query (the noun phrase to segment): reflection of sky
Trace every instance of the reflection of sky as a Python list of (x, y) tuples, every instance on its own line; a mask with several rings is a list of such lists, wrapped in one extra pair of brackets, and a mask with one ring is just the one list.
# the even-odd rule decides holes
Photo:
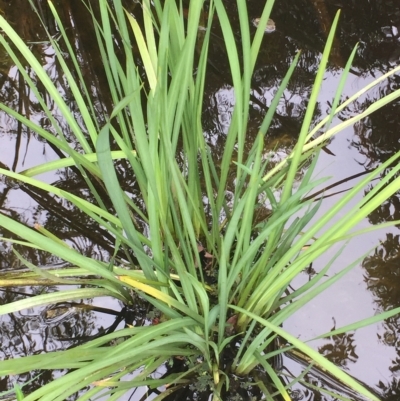
[[(46, 162), (59, 159), (53, 150), (45, 143), (37, 140), (36, 135), (31, 130), (29, 138), (26, 133), (26, 127), (22, 127), (23, 134), (20, 137), (20, 144), (18, 149), (16, 145), (16, 138), (18, 134), (17, 127), (17, 122), (1, 110), (0, 113), (0, 138), (1, 142), (0, 161), (11, 169), (16, 158), (18, 158), (18, 162), (14, 171), (19, 172)], [(32, 199), (32, 198), (22, 191), (15, 189), (8, 192), (6, 206), (24, 214), (25, 221), (29, 224), (34, 224), (38, 219), (32, 220), (33, 206), (37, 204)], [(29, 113), (29, 119), (40, 126), (40, 119), (45, 116), (44, 112), (30, 108)], [(54, 57), (46, 57), (49, 64), (45, 67), (50, 77), (56, 79), (57, 72), (54, 67)], [(36, 177), (34, 177), (47, 183), (51, 183), (58, 179), (57, 175), (53, 172), (49, 172)], [(8, 76), (14, 83), (18, 83), (18, 72), (17, 67), (11, 67)], [(37, 105), (37, 100), (32, 90), (25, 88), (25, 95), (28, 94), (29, 101)], [(13, 91), (17, 89), (12, 86), (8, 91)], [(52, 48), (48, 47), (43, 52), (47, 52)], [(65, 92), (59, 87), (60, 94)], [(17, 90), (13, 95), (18, 96)], [(14, 106), (8, 104), (6, 105), (13, 108)]]
[[(19, 152), (19, 158), (16, 170), (18, 172), (52, 160), (57, 160), (58, 158), (50, 147), (39, 141), (32, 135), (27, 145), (27, 139), (24, 134), (21, 138), (21, 142), (20, 149), (16, 151), (14, 135), (11, 140), (6, 135), (0, 138), (1, 142), (0, 161), (10, 168), (13, 164), (15, 156), (15, 151)], [(32, 224), (38, 221), (31, 220), (32, 216), (33, 208), (36, 204), (29, 195), (20, 190), (16, 189), (10, 191), (7, 196), (7, 200), (6, 207), (10, 208), (24, 214), (24, 218), (28, 219), (27, 223)], [(33, 177), (48, 183), (53, 182), (58, 179), (57, 175), (53, 172), (49, 172), (36, 177)], [(25, 157), (25, 150), (28, 145), (29, 151), (27, 151)]]
[[(310, 339), (332, 329), (334, 317), (338, 328), (368, 317), (374, 316), (377, 312), (377, 307), (373, 300), (373, 294), (367, 290), (364, 280), (365, 271), (359, 264), (353, 270), (305, 307), (284, 324), (284, 328), (297, 337), (303, 340)], [(384, 382), (390, 381), (391, 373), (388, 369), (396, 355), (394, 348), (379, 343), (377, 335), (378, 330), (382, 335), (381, 324), (357, 330), (354, 337), (356, 346), (355, 352), (359, 357), (356, 363), (348, 363), (349, 373), (371, 386), (376, 385), (380, 380)], [(353, 128), (350, 127), (339, 134), (328, 147), (336, 156), (332, 156), (322, 152), (315, 171), (319, 178), (324, 177), (333, 177), (326, 185), (363, 171), (363, 167), (358, 164), (360, 157), (356, 149), (349, 146), (353, 135)], [(370, 250), (385, 238), (385, 233), (389, 232), (398, 233), (397, 228), (392, 228), (370, 233), (352, 239), (335, 262), (329, 274), (330, 278), (334, 274), (347, 266)], [(323, 84), (319, 98), (324, 113), (328, 110), (327, 101), (332, 102), (340, 77), (328, 74)], [(350, 74), (343, 96), (349, 96), (371, 81), (371, 79), (354, 78)], [(313, 264), (313, 268), (319, 271), (331, 259), (340, 246), (336, 246)], [(325, 199), (315, 219), (322, 215), (333, 206), (342, 195), (338, 195)], [(344, 184), (340, 187), (330, 190), (335, 191), (355, 186), (356, 180)], [(327, 343), (328, 339), (316, 341), (312, 343), (315, 348)], [(369, 222), (365, 220), (356, 228), (360, 229), (370, 227)], [(364, 195), (360, 194), (349, 206), (355, 205)], [(299, 277), (299, 282), (303, 282), (309, 278), (305, 275)], [(351, 207), (347, 207), (338, 217), (342, 217)]]

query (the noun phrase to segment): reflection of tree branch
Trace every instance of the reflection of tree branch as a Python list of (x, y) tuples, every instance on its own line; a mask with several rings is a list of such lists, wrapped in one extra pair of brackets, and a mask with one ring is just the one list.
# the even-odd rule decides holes
[[(21, 185), (20, 189), (26, 193), (42, 207), (62, 222), (70, 231), (74, 231), (84, 236), (94, 243), (98, 245), (112, 255), (115, 250), (114, 244), (115, 239), (108, 231), (98, 226), (95, 230), (84, 223), (80, 223), (76, 216), (76, 211), (72, 211), (65, 208), (51, 196), (46, 192), (34, 187), (27, 185)], [(123, 259), (126, 259), (126, 255), (123, 251), (119, 250), (117, 255)], [(66, 238), (67, 236), (60, 233), (56, 234), (61, 238)], [(130, 255), (136, 265), (137, 259), (132, 255)]]
[[(16, 171), (16, 168), (18, 164), (19, 156), (19, 149), (21, 144), (22, 134), (22, 124), (20, 120), (17, 121), (17, 125), (16, 140), (15, 145), (14, 160), (11, 169), (12, 171)], [(18, 73), (18, 80), (19, 84), (18, 95), (18, 112), (19, 114), (23, 114), (24, 93), (24, 89), (25, 87), (24, 82), (22, 78), (22, 74)]]
[(2, 193), (0, 195), (0, 209), (3, 209), (5, 201), (6, 201), (7, 197), (8, 194), (11, 189), (10, 187), (6, 187)]
[[(28, 355), (29, 353), (28, 348), (27, 350), (26, 345), (24, 339), (23, 340), (24, 335), (24, 331), (22, 328), (18, 319), (16, 319), (13, 313), (8, 314), (8, 315), (13, 322), (14, 324), (14, 333), (18, 333), (18, 335), (20, 338), (23, 350), (25, 355)], [(19, 352), (17, 351), (16, 353), (18, 354)]]
[[(300, 127), (298, 123), (294, 119), (287, 116), (284, 116), (280, 115), (276, 110), (273, 116), (273, 117), (273, 118), (277, 120), (285, 131), (293, 132), (295, 131), (300, 132)], [(255, 96), (251, 93), (250, 96), (250, 100), (254, 103), (258, 105), (265, 113), (265, 114), (269, 111), (269, 107), (262, 102)]]
[[(316, 13), (321, 29), (325, 36), (325, 40), (328, 37), (332, 23), (332, 18), (327, 8), (324, 0), (310, 0), (310, 2), (315, 9)], [(336, 66), (340, 67), (344, 67), (345, 64), (341, 55), (341, 47), (339, 37), (340, 36), (336, 35), (332, 45), (332, 49), (329, 58)]]
[(348, 189), (334, 193), (335, 194), (324, 195), (321, 197), (316, 197), (321, 194), (322, 194), (328, 190), (354, 179), (369, 173), (374, 170), (368, 170), (368, 169), (364, 171), (350, 176), (336, 182), (322, 189), (313, 194), (308, 196), (303, 199), (303, 202), (313, 199), (316, 201), (320, 200), (321, 198), (325, 198), (344, 192), (348, 190)]

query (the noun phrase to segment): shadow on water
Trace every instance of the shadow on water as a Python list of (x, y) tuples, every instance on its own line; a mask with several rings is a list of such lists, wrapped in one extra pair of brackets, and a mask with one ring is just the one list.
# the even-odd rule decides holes
[[(298, 50), (302, 49), (301, 61), (280, 103), (265, 142), (265, 151), (274, 162), (278, 162), (293, 149), (305, 112), (320, 57), (333, 16), (338, 8), (342, 8), (340, 28), (326, 77), (326, 89), (338, 76), (355, 44), (359, 42), (359, 52), (351, 71), (351, 78), (356, 86), (386, 72), (400, 62), (400, 4), (393, 0), (297, 0), (277, 0), (271, 16), (277, 26), (275, 32), (265, 35), (252, 83), (251, 106), (246, 147), (250, 149), (274, 93)], [(111, 299), (88, 300), (10, 314), (0, 322), (0, 358), (36, 354), (69, 347), (127, 324), (139, 325), (156, 324), (158, 317), (143, 300), (137, 298), (132, 310)], [(110, 234), (73, 207), (70, 203), (29, 186), (2, 179), (0, 183), (0, 211), (27, 225), (40, 224), (83, 254), (104, 261), (109, 261), (113, 252), (114, 240)], [(355, 161), (346, 176), (359, 174), (382, 163), (400, 149), (400, 104), (398, 100), (356, 124), (337, 151), (334, 138), (324, 158), (328, 164), (337, 163), (345, 149)], [(203, 121), (206, 138), (218, 167), (233, 107), (234, 99), (228, 64), (219, 28), (216, 22), (210, 48), (209, 71), (205, 88)], [(87, 87), (91, 89), (99, 124), (103, 124), (112, 109), (108, 88), (89, 15), (80, 1), (59, 1), (54, 2), (76, 47)], [(363, 284), (378, 312), (400, 306), (400, 234), (393, 228), (377, 249), (363, 261), (359, 285)], [(0, 116), (0, 134), (1, 138), (0, 163), (3, 168), (20, 171), (47, 161), (64, 157), (62, 152), (1, 111)], [(24, 0), (0, 1), (0, 10), (30, 45), (65, 98), (72, 98), (52, 49), (46, 41), (46, 35), (37, 18)], [(374, 356), (383, 347), (391, 351), (386, 359), (385, 371), (362, 380), (386, 401), (400, 400), (400, 385), (397, 377), (400, 370), (400, 321), (394, 316), (375, 328), (375, 343), (370, 346), (370, 365), (374, 364)], [(29, 89), (4, 50), (0, 48), (0, 101), (9, 107), (23, 113), (49, 131), (53, 130)], [(318, 392), (314, 386), (323, 385), (336, 391), (338, 386), (327, 374), (316, 369), (306, 372), (307, 360), (289, 351), (280, 366), (283, 378), (303, 374), (308, 387), (296, 387), (291, 394), (293, 400), (330, 400), (328, 396)], [(356, 334), (348, 333), (326, 339), (318, 345), (319, 352), (357, 377), (359, 361)], [(395, 75), (340, 113), (339, 119), (345, 119), (365, 109), (377, 98), (400, 87), (400, 77)], [(49, 182), (80, 196), (88, 195), (85, 182), (77, 169), (69, 168), (45, 177)], [(21, 385), (36, 377), (24, 390), (29, 392), (52, 380), (64, 372), (41, 371), (14, 378), (8, 377), (0, 378), (0, 391), (11, 388), (16, 379)], [(370, 225), (400, 219), (400, 195), (396, 194), (368, 217)], [(1, 290), (0, 303), (7, 303), (40, 292), (57, 290), (46, 282), (42, 287), (27, 286)], [(231, 378), (233, 392), (226, 395), (226, 401), (261, 399), (251, 381), (243, 383), (240, 378)], [(207, 377), (195, 387), (183, 387), (165, 400), (208, 400)], [(141, 204), (139, 189), (122, 160), (117, 166), (120, 182), (127, 194)], [(53, 266), (59, 263), (52, 255), (16, 245), (16, 249), (35, 265)], [(0, 274), (7, 274), (21, 268), (9, 245), (2, 244), (0, 258)], [(37, 0), (37, 7), (50, 33), (56, 36), (58, 32), (45, 1)], [(329, 111), (331, 96), (322, 94), (313, 119)], [(263, 4), (258, 0), (248, 0), (250, 20), (259, 17)], [(127, 250), (120, 250), (116, 260), (122, 264), (135, 264), (136, 258)], [(188, 368), (177, 358), (164, 368), (168, 371)], [(72, 147), (77, 147), (67, 125), (58, 120)], [(69, 105), (78, 123), (84, 126), (72, 100)], [(100, 184), (98, 191), (104, 195), (103, 200), (112, 212), (112, 205)], [(238, 22), (235, 6), (230, 4), (229, 13), (232, 20)], [(138, 3), (127, 2), (128, 9), (134, 13)], [(306, 333), (308, 328), (306, 323), (295, 330)], [(268, 211), (260, 211), (260, 219), (268, 217)], [(2, 231), (2, 235), (12, 238), (14, 234)], [(357, 312), (352, 315), (352, 321), (359, 320)], [(263, 372), (254, 372), (255, 381)], [(352, 93), (352, 88), (345, 88), (345, 94)], [(143, 394), (132, 397), (139, 401)], [(136, 223), (147, 229), (139, 219)], [(49, 108), (53, 100), (47, 97)], [(327, 306), (332, 300), (324, 298)], [(58, 109), (53, 105), (55, 117)], [(347, 178), (339, 175), (336, 180)], [(96, 0), (92, 4), (96, 11)]]

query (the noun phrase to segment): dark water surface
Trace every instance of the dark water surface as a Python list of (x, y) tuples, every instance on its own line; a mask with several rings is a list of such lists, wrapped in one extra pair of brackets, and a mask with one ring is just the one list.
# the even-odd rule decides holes
[[(355, 44), (359, 42), (359, 50), (343, 95), (350, 96), (374, 79), (400, 64), (400, 2), (396, 0), (277, 0), (271, 16), (276, 24), (276, 31), (265, 36), (254, 78), (248, 138), (250, 148), (273, 95), (299, 49), (303, 50), (301, 60), (281, 102), (266, 141), (266, 149), (277, 161), (290, 152), (295, 144), (329, 28), (337, 8), (342, 8), (339, 32), (319, 99), (317, 114), (324, 115), (328, 112), (344, 65)], [(330, 276), (381, 243), (352, 272), (284, 324), (286, 330), (303, 340), (392, 308), (400, 306), (400, 230), (396, 227), (354, 238), (334, 264)], [(89, 307), (75, 304), (31, 310), (0, 317), (0, 359), (39, 353), (67, 347), (77, 343), (72, 338), (98, 335), (115, 323), (116, 316), (97, 309), (101, 307), (120, 312), (124, 306), (118, 301), (106, 298), (83, 302)], [(400, 318), (396, 316), (379, 324), (342, 335), (314, 342), (313, 346), (335, 363), (378, 392), (384, 400), (400, 400)], [(26, 185), (20, 186), (0, 178), (0, 211), (28, 225), (40, 224), (86, 255), (108, 261), (113, 248), (113, 238), (75, 210), (69, 204)], [(316, 170), (320, 176), (331, 176), (334, 182), (379, 165), (400, 149), (400, 100), (385, 107), (334, 138), (328, 146), (329, 152), (322, 153)], [(100, 122), (110, 113), (112, 107), (89, 16), (79, 0), (54, 1), (77, 48), (85, 79), (92, 91)], [(233, 106), (233, 90), (230, 83), (228, 66), (221, 38), (216, 30), (210, 50), (209, 75), (205, 91), (204, 134), (212, 147), (216, 160), (221, 154)], [(20, 171), (63, 156), (60, 152), (8, 116), (0, 112), (0, 165), (15, 171)], [(24, 39), (28, 41), (65, 98), (71, 98), (53, 51), (46, 41), (46, 34), (25, 0), (15, 0), (11, 2), (0, 1), (0, 10)], [(13, 109), (21, 111), (51, 132), (52, 128), (6, 53), (0, 48), (0, 101)], [(338, 116), (342, 121), (367, 108), (374, 100), (400, 87), (400, 75), (394, 75), (370, 91)], [(44, 179), (81, 196), (87, 193), (84, 181), (72, 170), (61, 170), (54, 174), (47, 174)], [(375, 211), (361, 224), (365, 227), (400, 218), (400, 194), (396, 194)], [(32, 287), (0, 290), (0, 304), (24, 298), (24, 293), (50, 292), (56, 289), (50, 286), (43, 288)], [(146, 304), (137, 303), (134, 310), (124, 312), (130, 322), (136, 324), (150, 323), (152, 317)], [(19, 263), (7, 244), (1, 244), (0, 273), (18, 268)], [(20, 249), (23, 255), (37, 265), (51, 265), (60, 262), (46, 254)], [(299, 387), (292, 396), (294, 400), (323, 400), (327, 397)], [(57, 29), (44, 1), (36, 1), (51, 34), (57, 34)], [(118, 168), (127, 192), (136, 197), (135, 183), (121, 164)], [(258, 0), (248, 0), (250, 20), (259, 17), (265, 2)], [(0, 391), (10, 388), (16, 379), (22, 384), (34, 376), (0, 378)], [(300, 373), (303, 367), (300, 362), (290, 358), (284, 358), (284, 367), (293, 374)], [(36, 388), (61, 373), (46, 372), (34, 383), (26, 386), (27, 390)], [(312, 266), (318, 272), (333, 255), (334, 249)], [(321, 374), (308, 375), (308, 381), (317, 385), (329, 380)], [(319, 213), (323, 213), (335, 203), (337, 196), (326, 199)], [(308, 272), (296, 278), (293, 287), (309, 279)], [(238, 20), (233, 2), (229, 1), (231, 18)], [(355, 184), (351, 181), (330, 192), (346, 189)], [(133, 12), (137, 3), (127, 2)], [(76, 109), (71, 99), (71, 111)], [(66, 125), (65, 133), (68, 138), (69, 129)]]

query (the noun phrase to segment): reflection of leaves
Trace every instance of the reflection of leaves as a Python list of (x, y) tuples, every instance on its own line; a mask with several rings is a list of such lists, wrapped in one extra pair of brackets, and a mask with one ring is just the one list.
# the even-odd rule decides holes
[[(394, 102), (376, 111), (368, 117), (357, 123), (354, 127), (356, 138), (352, 140), (351, 145), (355, 147), (361, 155), (365, 156), (366, 160), (361, 162), (368, 168), (373, 168), (389, 159), (398, 150), (400, 138), (400, 122), (398, 118), (400, 110), (400, 102)], [(399, 83), (389, 82), (386, 88), (381, 88), (376, 96), (368, 98), (361, 103), (355, 104), (350, 114), (358, 113), (363, 111), (379, 98), (386, 96), (388, 92), (399, 88)]]
[(362, 264), (366, 271), (365, 280), (367, 284), (367, 288), (374, 294), (376, 303), (384, 310), (395, 308), (400, 306), (400, 248), (399, 235), (395, 235), (388, 233), (385, 241), (375, 250), (374, 254), (365, 258)]
[[(382, 311), (388, 310), (400, 306), (400, 289), (399, 285), (400, 267), (400, 236), (388, 233), (384, 242), (375, 250), (374, 254), (364, 259), (363, 265), (367, 273), (364, 277), (368, 288), (375, 295), (375, 303), (377, 303)], [(384, 330), (377, 332), (377, 336), (380, 343), (389, 347), (393, 347), (396, 351), (397, 355), (391, 362), (389, 369), (392, 373), (397, 374), (400, 370), (400, 319), (398, 314), (385, 320), (382, 325)], [(396, 398), (389, 397), (384, 399), (392, 400)], [(381, 381), (379, 387), (384, 386)]]
[(386, 384), (381, 381), (377, 384), (377, 386), (382, 392), (382, 394), (381, 399), (385, 401), (398, 401), (400, 398), (400, 379), (395, 377), (392, 377), (392, 381)]
[(400, 371), (400, 335), (399, 337), (400, 329), (400, 321), (399, 316), (394, 316), (385, 320), (382, 325), (384, 330), (382, 334), (378, 332), (377, 335), (380, 342), (381, 343), (387, 346), (394, 348), (397, 354), (395, 358), (391, 362), (391, 366), (389, 366), (389, 370), (393, 373), (397, 375)]
[(355, 353), (354, 334), (352, 333), (341, 333), (343, 334), (334, 335), (330, 337), (330, 343), (324, 345), (318, 348), (319, 353), (323, 355), (329, 360), (336, 365), (346, 369), (348, 362), (356, 362), (359, 356)]
[[(367, 216), (370, 223), (375, 225), (387, 222), (396, 221), (400, 220), (400, 192), (397, 192), (384, 202), (377, 208), (371, 213)], [(365, 191), (366, 196), (374, 186), (369, 186), (368, 190)]]
[[(362, 265), (366, 270), (366, 274), (364, 278), (367, 284), (367, 288), (375, 295), (375, 301), (381, 310), (385, 311), (400, 306), (400, 236), (388, 233), (384, 242), (375, 250), (374, 254), (364, 259)], [(398, 356), (392, 362), (392, 366), (388, 367), (393, 373), (397, 373), (400, 369), (400, 350), (398, 338), (400, 320), (398, 315), (384, 321), (385, 332), (381, 335), (377, 334), (380, 341), (388, 346), (395, 347)], [(382, 382), (379, 382), (378, 387), (384, 390), (382, 399), (389, 401), (396, 401), (400, 398), (399, 383), (397, 380), (393, 379), (392, 382), (386, 385)]]
[(396, 360), (392, 360), (392, 366), (389, 367), (389, 369), (392, 373), (397, 374), (400, 370), (400, 356), (398, 356), (394, 359)]
[(393, 316), (392, 318), (385, 321), (384, 323), (385, 331), (382, 336), (378, 331), (377, 335), (380, 342), (388, 346), (397, 346), (398, 341), (397, 337), (396, 328), (397, 322), (395, 319), (393, 322), (389, 322), (394, 319)]

